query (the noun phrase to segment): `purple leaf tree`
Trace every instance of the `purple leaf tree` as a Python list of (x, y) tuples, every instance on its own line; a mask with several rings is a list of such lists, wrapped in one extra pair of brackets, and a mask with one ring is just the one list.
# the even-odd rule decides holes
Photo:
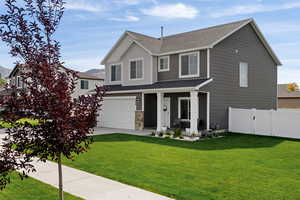
[[(5, 139), (0, 151), (0, 188), (4, 189), (6, 185), (10, 182), (10, 174), (14, 171), (19, 171), (20, 177), (23, 178), (30, 172), (35, 171), (34, 167), (31, 163), (35, 157), (44, 162), (48, 159), (57, 161), (59, 174), (59, 199), (63, 199), (63, 192), (61, 162), (62, 157), (72, 159), (74, 155), (86, 152), (93, 139), (87, 136), (92, 133), (98, 109), (101, 107), (101, 103), (105, 92), (102, 87), (96, 87), (96, 93), (89, 95), (81, 96), (75, 101), (71, 96), (74, 90), (77, 79), (76, 72), (64, 68), (63, 64), (60, 60), (60, 43), (54, 39), (54, 34), (60, 22), (64, 12), (64, 0), (5, 0), (5, 4), (7, 9), (6, 13), (0, 16), (0, 37), (10, 48), (10, 54), (18, 60), (17, 65), (25, 86), (22, 90), (18, 90), (14, 87), (6, 89), (11, 91), (10, 95), (3, 97), (0, 101), (1, 107), (5, 108), (2, 117), (4, 121), (11, 124), (11, 128), (7, 129), (7, 136)], [(33, 125), (29, 123), (22, 124), (15, 122), (23, 118), (28, 118), (38, 120), (38, 125)]]

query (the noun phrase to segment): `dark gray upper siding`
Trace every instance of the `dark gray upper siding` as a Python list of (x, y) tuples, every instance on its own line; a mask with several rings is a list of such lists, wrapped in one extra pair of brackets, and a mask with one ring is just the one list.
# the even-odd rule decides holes
[[(170, 70), (165, 72), (159, 72), (158, 70), (158, 77), (157, 75), (158, 81), (173, 80), (182, 80), (182, 78), (179, 78), (179, 54), (173, 54), (171, 55), (170, 56)], [(207, 76), (207, 50), (201, 50), (200, 53), (200, 74), (199, 78), (206, 78)], [(158, 65), (157, 68), (159, 67)]]
[[(243, 108), (272, 109), (277, 109), (277, 67), (273, 60), (268, 53), (254, 32), (251, 26), (247, 25), (211, 49), (211, 56), (210, 60), (211, 66), (211, 77), (214, 79), (212, 83), (201, 89), (206, 91), (210, 91), (211, 98), (210, 103), (211, 114), (210, 115), (211, 123), (217, 123), (221, 125), (221, 128), (228, 128), (228, 107)], [(248, 75), (249, 80), (248, 84), (249, 88), (239, 88), (239, 62), (247, 62), (249, 70)], [(235, 53), (237, 49), (239, 53)]]

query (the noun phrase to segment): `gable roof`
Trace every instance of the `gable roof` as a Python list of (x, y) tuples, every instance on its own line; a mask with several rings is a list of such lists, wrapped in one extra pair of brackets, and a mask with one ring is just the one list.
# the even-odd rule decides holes
[(257, 25), (253, 19), (247, 19), (238, 21), (197, 30), (178, 34), (163, 37), (163, 39), (159, 38), (152, 37), (138, 33), (130, 31), (126, 31), (110, 51), (105, 57), (101, 63), (104, 64), (107, 59), (112, 52), (118, 45), (127, 34), (139, 45), (145, 49), (152, 55), (165, 55), (174, 53), (178, 53), (196, 50), (211, 48), (245, 26), (249, 24), (252, 26), (261, 41), (277, 65), (281, 65), (281, 63), (270, 46), (267, 42), (265, 38), (262, 34)]
[(289, 91), (288, 88), (288, 84), (279, 84), (278, 87), (278, 98), (300, 98), (300, 91)]
[[(103, 80), (105, 79), (89, 74), (84, 72), (80, 72), (73, 70), (70, 69), (62, 66), (62, 68), (77, 72), (76, 74), (79, 79), (84, 79), (99, 80)], [(17, 72), (18, 68), (18, 66), (16, 65), (11, 72), (8, 77), (10, 78)]]

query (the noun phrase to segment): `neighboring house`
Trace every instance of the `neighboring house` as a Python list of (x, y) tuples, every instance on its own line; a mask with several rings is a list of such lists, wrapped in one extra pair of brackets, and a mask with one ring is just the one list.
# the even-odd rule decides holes
[[(81, 95), (88, 94), (89, 91), (93, 89), (95, 89), (95, 85), (103, 85), (104, 80), (95, 76), (85, 73), (81, 72), (77, 72), (78, 81), (77, 81), (75, 89), (73, 94), (72, 95), (73, 98), (76, 98)], [(9, 76), (10, 86), (14, 85), (18, 88), (23, 88), (25, 87), (21, 77), (20, 74), (18, 67), (15, 67), (11, 72)]]
[(240, 21), (165, 37), (156, 38), (133, 32), (126, 31), (105, 57), (102, 63), (105, 67), (106, 73), (105, 85), (107, 89), (107, 95), (104, 100), (104, 105), (100, 113), (99, 126), (107, 127), (133, 129), (156, 128), (157, 131), (161, 131), (163, 127), (173, 127), (179, 124), (184, 127), (190, 127), (190, 132), (195, 134), (199, 130), (214, 128), (228, 129), (228, 107), (242, 108), (277, 109), (277, 66), (281, 64), (252, 18)]
[(283, 108), (290, 109), (300, 109), (300, 91), (289, 91), (288, 88), (288, 84), (279, 84), (278, 87), (278, 108), (285, 109)]

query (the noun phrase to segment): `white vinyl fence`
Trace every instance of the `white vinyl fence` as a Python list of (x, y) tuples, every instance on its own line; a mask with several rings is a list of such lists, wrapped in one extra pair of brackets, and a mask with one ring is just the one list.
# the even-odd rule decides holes
[(265, 110), (249, 109), (245, 109), (229, 108), (229, 131), (232, 132), (250, 134), (270, 136), (274, 136), (300, 139), (300, 110), (290, 110), (286, 109), (282, 110)]

